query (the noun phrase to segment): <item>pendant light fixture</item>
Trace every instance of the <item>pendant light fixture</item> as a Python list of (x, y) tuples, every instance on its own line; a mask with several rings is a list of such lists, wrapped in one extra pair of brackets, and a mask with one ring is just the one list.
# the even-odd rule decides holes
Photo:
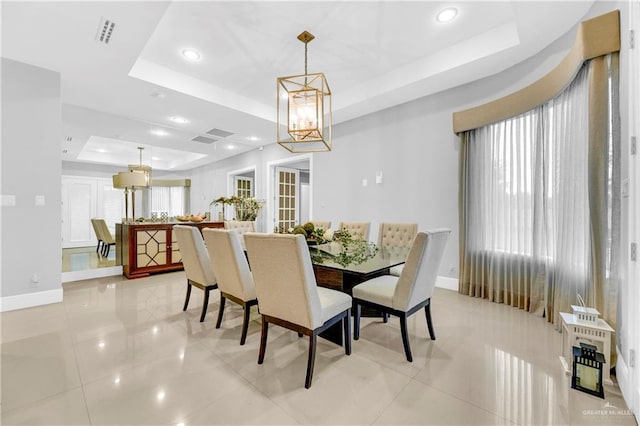
[(136, 147), (139, 151), (139, 165), (128, 165), (129, 172), (140, 173), (144, 174), (145, 178), (145, 183), (144, 187), (151, 187), (151, 167), (147, 165), (142, 164), (142, 153), (145, 147)]
[(331, 151), (332, 147), (332, 137), (331, 133), (332, 119), (331, 91), (323, 73), (308, 74), (307, 67), (307, 44), (315, 38), (310, 32), (304, 31), (296, 38), (305, 44), (305, 61), (304, 74), (277, 78), (277, 142), (292, 153)]
[(131, 194), (131, 209), (132, 211), (131, 218), (135, 220), (135, 191), (140, 188), (146, 188), (150, 186), (151, 182), (151, 167), (142, 164), (142, 153), (143, 147), (138, 147), (140, 155), (140, 161), (139, 165), (128, 165), (128, 172), (120, 172), (112, 176), (113, 188), (124, 189), (125, 201), (125, 221), (128, 221), (129, 217), (129, 194)]

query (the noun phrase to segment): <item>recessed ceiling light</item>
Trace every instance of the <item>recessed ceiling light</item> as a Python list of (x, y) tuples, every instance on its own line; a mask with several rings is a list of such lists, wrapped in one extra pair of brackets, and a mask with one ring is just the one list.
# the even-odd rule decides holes
[(182, 55), (187, 59), (191, 61), (199, 61), (201, 57), (200, 53), (192, 49), (185, 49), (182, 51)]
[(169, 119), (172, 121), (179, 124), (185, 124), (189, 122), (190, 121), (185, 118), (180, 116), (174, 116)]
[(452, 7), (449, 7), (444, 9), (437, 14), (436, 20), (439, 22), (447, 22), (452, 20), (456, 17), (458, 12), (456, 8)]
[(154, 161), (160, 160), (160, 157), (154, 156), (152, 156), (152, 160), (156, 160)]
[(157, 136), (167, 136), (169, 133), (166, 131), (162, 129), (154, 129), (150, 131), (153, 134)]
[(234, 146), (231, 144), (229, 144), (225, 147), (230, 150), (234, 149)]
[(106, 149), (100, 148), (95, 151), (102, 153), (106, 153), (107, 151)]
[(258, 137), (256, 136), (251, 136), (247, 138), (251, 141), (257, 141), (258, 139)]

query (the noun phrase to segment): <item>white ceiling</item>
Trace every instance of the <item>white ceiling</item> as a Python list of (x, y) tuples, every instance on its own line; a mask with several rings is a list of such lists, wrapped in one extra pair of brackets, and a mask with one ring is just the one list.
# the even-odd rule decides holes
[[(333, 92), (334, 124), (402, 103), (499, 72), (535, 54), (563, 34), (582, 19), (594, 1), (543, 2), (507, 1), (490, 2), (378, 1), (301, 1), (273, 2), (269, 1), (79, 2), (2, 2), (2, 56), (60, 72), (63, 128), (61, 152), (62, 160), (118, 165), (138, 163), (138, 146), (144, 147), (144, 162), (159, 170), (181, 170), (190, 169), (275, 142), (275, 115), (276, 77), (304, 73), (304, 45), (295, 38), (305, 29), (317, 36), (308, 46), (308, 72), (324, 72)], [(98, 43), (95, 38), (101, 16), (116, 23), (109, 45)], [(215, 128), (234, 133), (209, 145), (191, 140)], [(460, 13), (452, 22), (441, 24), (434, 19), (438, 11), (454, 5)], [(180, 53), (189, 47), (201, 53), (201, 61), (189, 63)], [(186, 117), (190, 122), (181, 125), (170, 120), (174, 116)], [(163, 129), (164, 135), (153, 134)]]

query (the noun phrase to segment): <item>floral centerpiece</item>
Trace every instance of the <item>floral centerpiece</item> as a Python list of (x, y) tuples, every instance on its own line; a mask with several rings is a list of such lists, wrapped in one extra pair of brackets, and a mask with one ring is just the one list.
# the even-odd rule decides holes
[(254, 197), (239, 197), (235, 196), (227, 197), (222, 196), (213, 200), (210, 204), (210, 206), (221, 205), (222, 209), (222, 220), (226, 220), (226, 206), (234, 206), (235, 208), (236, 220), (241, 221), (255, 221), (262, 207), (264, 207), (265, 202)]
[(332, 229), (324, 230), (319, 228), (315, 228), (312, 223), (308, 222), (307, 223), (290, 228), (285, 233), (304, 235), (309, 245), (323, 244), (333, 242), (341, 245), (341, 249), (339, 253), (335, 255), (331, 255), (315, 249), (311, 254), (314, 262), (321, 263), (329, 259), (343, 266), (351, 264), (359, 264), (375, 256), (378, 251), (378, 247), (374, 244), (367, 241), (361, 238), (353, 238), (351, 234), (346, 230), (333, 231)]
[(248, 197), (246, 198), (238, 198), (235, 204), (236, 215), (236, 219), (240, 221), (255, 221), (260, 211), (265, 204), (265, 202), (254, 197)]

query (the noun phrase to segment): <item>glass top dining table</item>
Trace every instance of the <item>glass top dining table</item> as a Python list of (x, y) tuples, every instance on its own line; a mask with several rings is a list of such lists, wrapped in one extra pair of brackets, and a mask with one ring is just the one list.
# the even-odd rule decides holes
[(309, 247), (312, 263), (316, 266), (365, 276), (379, 272), (404, 263), (410, 248), (388, 247), (380, 247), (372, 253), (372, 248), (368, 247), (366, 252), (359, 255), (352, 256), (343, 254), (343, 246), (339, 243), (332, 242), (318, 245), (313, 245)]
[[(366, 247), (366, 252), (358, 251), (355, 256), (344, 255), (344, 245), (335, 242), (308, 246), (316, 280), (318, 286), (324, 287), (344, 292), (351, 295), (353, 287), (363, 282), (376, 277), (389, 274), (392, 267), (405, 263), (409, 250), (408, 248), (386, 247), (375, 248), (369, 243)], [(339, 345), (343, 342), (342, 327), (338, 324), (321, 334), (321, 336)], [(361, 312), (362, 316), (380, 316), (381, 313), (371, 308), (363, 307)]]

